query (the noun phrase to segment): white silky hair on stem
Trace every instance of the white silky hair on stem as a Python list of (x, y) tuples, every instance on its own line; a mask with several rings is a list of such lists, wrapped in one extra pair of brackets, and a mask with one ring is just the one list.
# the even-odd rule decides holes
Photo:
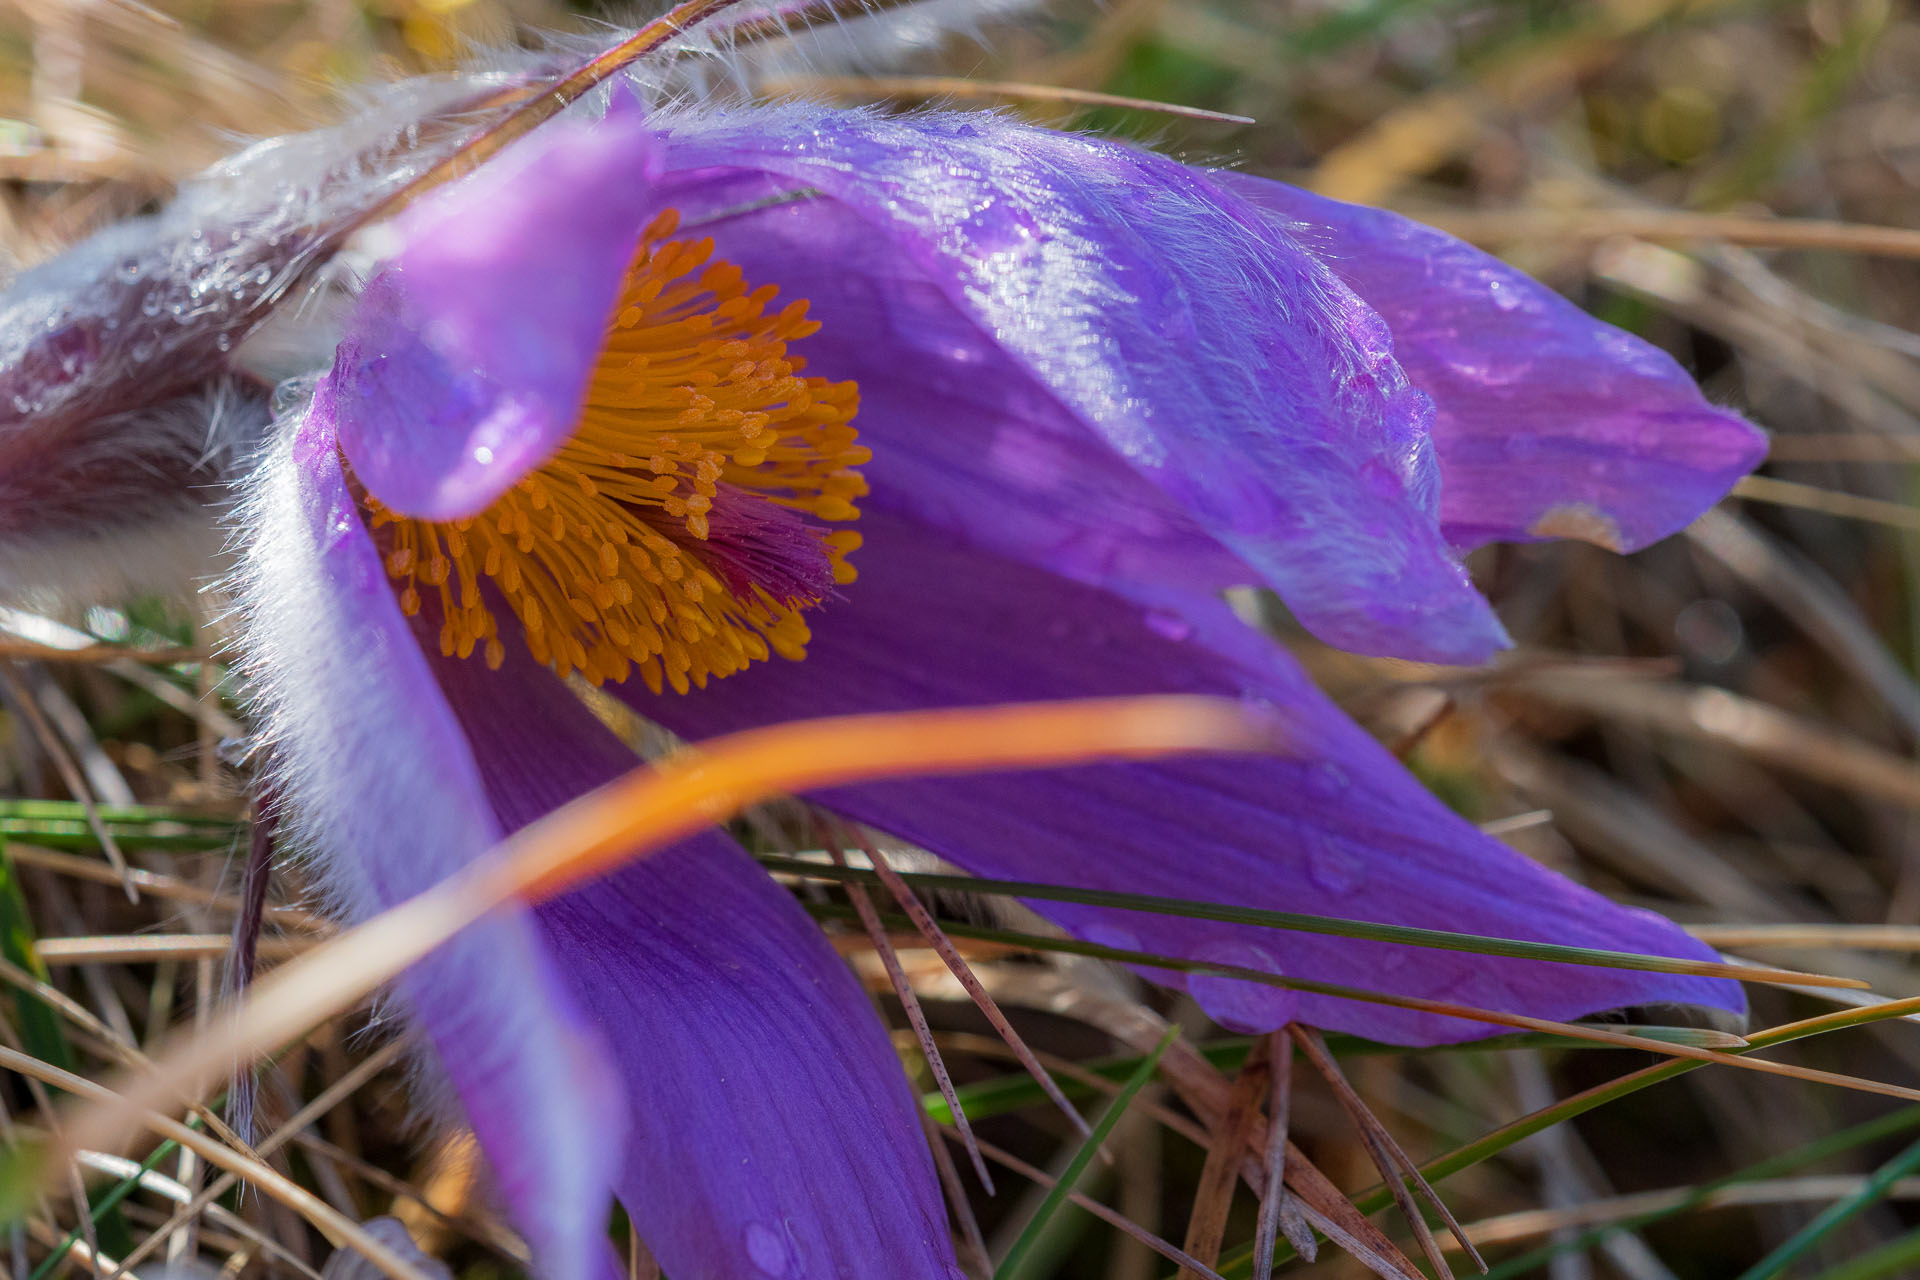
[[(454, 154), (569, 73), (632, 32), (605, 31), (533, 51), (478, 52), (464, 73), (405, 81), (367, 96), (343, 123), (313, 132), (258, 141), (189, 181), (160, 213), (111, 226), (16, 278), (0, 294), (0, 597), (23, 603), (57, 588), (62, 609), (152, 591), (183, 595), (219, 572), (212, 518), (267, 429), (267, 386), (320, 372), (329, 364), (342, 309), (355, 290), (354, 273), (338, 266), (357, 228)], [(716, 12), (613, 76), (651, 105), (698, 109), (700, 83), (719, 65), (747, 92), (778, 74), (887, 66), (1035, 4), (1033, 0), (751, 0)], [(602, 85), (566, 113), (592, 116), (605, 108), (608, 89)]]
[[(818, 0), (783, 0), (746, 5), (682, 39), (680, 46), (712, 52), (713, 60), (687, 60), (678, 71), (686, 84), (668, 84), (697, 97), (711, 91), (709, 71), (715, 61), (723, 65), (733, 87), (749, 94), (800, 77), (888, 72), (905, 69), (962, 39), (985, 44), (989, 26), (1043, 9), (1047, 0), (907, 0), (901, 3)], [(747, 42), (735, 38), (743, 31), (783, 33)]]

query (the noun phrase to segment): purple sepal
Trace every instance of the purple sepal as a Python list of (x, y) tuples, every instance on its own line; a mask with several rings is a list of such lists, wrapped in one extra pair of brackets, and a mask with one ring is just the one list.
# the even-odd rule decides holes
[(339, 404), (341, 443), (361, 480), (383, 503), (407, 516), (443, 520), (476, 514), (551, 453), (577, 425), (579, 410), (645, 220), (661, 158), (657, 140), (638, 119), (621, 118), (588, 129), (564, 124), (516, 145), (489, 165), (403, 214), (392, 226), (398, 252), (366, 289), (330, 374)]
[[(1427, 437), (1428, 403), (1395, 365), (1385, 323), (1271, 220), (1194, 168), (1114, 143), (1036, 130), (987, 114), (894, 117), (793, 106), (668, 121), (668, 169), (658, 197), (693, 219), (725, 214), (750, 196), (800, 192), (756, 222), (788, 219), (788, 240), (834, 242), (840, 250), (825, 264), (869, 296), (864, 311), (916, 317), (930, 292), (960, 312), (974, 332), (941, 352), (940, 335), (899, 348), (875, 344), (874, 359), (897, 359), (900, 379), (925, 370), (923, 411), (896, 421), (861, 415), (881, 457), (893, 432), (934, 431), (965, 421), (958, 402), (942, 413), (940, 399), (956, 381), (1006, 380), (1012, 396), (1054, 401), (1077, 429), (1063, 461), (1097, 440), (1167, 496), (1181, 525), (1201, 527), (1277, 588), (1309, 630), (1346, 649), (1459, 662), (1479, 661), (1505, 642), (1503, 631), (1454, 558), (1436, 524), (1438, 473)], [(880, 502), (943, 501), (931, 487), (879, 497)], [(977, 525), (990, 541), (997, 510), (987, 509)], [(1046, 546), (1029, 546), (1025, 554), (1051, 567)], [(814, 371), (843, 377), (821, 360)], [(850, 215), (865, 234), (848, 236)]]
[[(1452, 814), (1318, 692), (1285, 654), (1219, 608), (1190, 598), (1161, 613), (1023, 565), (991, 558), (883, 516), (867, 521), (858, 590), (819, 617), (801, 670), (767, 663), (683, 698), (653, 698), (637, 688), (620, 690), (649, 715), (692, 738), (802, 716), (1080, 696), (1186, 691), (1250, 699), (1271, 707), (1290, 735), (1288, 758), (1225, 757), (849, 787), (822, 794), (821, 802), (908, 839), (978, 874), (1655, 954), (1713, 959), (1712, 951), (1657, 915), (1619, 906), (1531, 861)], [(1560, 1020), (1637, 1004), (1674, 1003), (1743, 1010), (1739, 987), (1719, 980), (1515, 960), (1035, 901), (1034, 908), (1093, 942)], [(1394, 1043), (1433, 1044), (1495, 1033), (1491, 1026), (1223, 979), (1154, 972), (1153, 977), (1189, 988), (1214, 1017), (1239, 1029), (1268, 1029), (1291, 1019)]]
[[(618, 1190), (629, 1214), (667, 1275), (688, 1280), (744, 1280), (755, 1277), (947, 1280), (957, 1277), (940, 1192), (899, 1060), (869, 999), (806, 913), (729, 838), (713, 830), (625, 867), (536, 908), (547, 949), (611, 1050), (625, 1089), (630, 1126)], [(498, 673), (472, 661), (436, 660), (439, 678), (461, 720), (503, 827), (511, 830), (637, 765), (634, 756), (510, 636), (508, 664)]]
[[(531, 911), (497, 912), (406, 973), (399, 992), (429, 1039), (544, 1276), (611, 1278), (605, 1212), (616, 1189), (668, 1274), (693, 1280), (830, 1276), (951, 1280), (955, 1274), (940, 1193), (899, 1061), (860, 986), (803, 911), (735, 846), (716, 833), (684, 843)], [(258, 475), (244, 518), (251, 535), (242, 572), (245, 632), (261, 708), (297, 833), (314, 854), (320, 883), (350, 917), (362, 918), (436, 882), (524, 823), (638, 763), (505, 627), (506, 666), (438, 657), (429, 615), (407, 622), (343, 478), (333, 438), (331, 390), (323, 384), (298, 434), (283, 442)]]
[[(342, 476), (327, 400), (318, 398), (299, 427), (282, 435), (249, 483), (241, 518), (248, 534), (237, 579), (250, 686), (293, 847), (309, 852), (316, 880), (348, 920), (363, 920), (443, 880), (497, 842), (501, 834), (463, 731), (446, 704)], [(530, 911), (498, 910), (407, 971), (396, 985), (488, 1156), (504, 1199), (548, 1275), (573, 1277), (605, 1275), (604, 1222), (625, 1122), (621, 1093), (600, 1039), (569, 992)]]
[(1766, 437), (1739, 417), (1706, 402), (1691, 377), (1663, 351), (1585, 312), (1522, 272), (1445, 233), (1385, 210), (1346, 204), (1265, 179), (1223, 174), (1241, 195), (1271, 212), (1388, 322), (1398, 362), (1435, 403), (1433, 434), (1443, 474), (1440, 515), (1448, 539), (1463, 551), (1489, 542), (1577, 536), (1623, 552), (1634, 550), (1682, 529), (1765, 457)]

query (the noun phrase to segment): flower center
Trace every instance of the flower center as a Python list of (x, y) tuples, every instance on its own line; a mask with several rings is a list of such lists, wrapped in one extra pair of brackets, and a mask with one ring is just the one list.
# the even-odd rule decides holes
[(850, 424), (859, 400), (855, 384), (798, 376), (805, 360), (787, 354), (787, 343), (817, 331), (802, 300), (770, 313), (775, 286), (750, 287), (731, 263), (709, 262), (713, 241), (667, 241), (679, 219), (669, 210), (648, 226), (628, 274), (574, 434), (545, 462), (479, 515), (445, 523), (398, 516), (369, 495), (366, 504), (408, 616), (422, 612), (422, 591), (438, 594), (442, 654), (469, 658), (477, 649), (496, 670), (506, 657), (494, 609), (503, 604), (520, 621), (531, 654), (563, 676), (577, 671), (596, 684), (638, 673), (656, 694), (668, 685), (681, 692), (770, 656), (801, 659), (811, 634), (802, 615), (855, 576), (845, 557), (860, 543), (857, 532), (825, 530), (814, 521), (852, 521), (866, 482), (855, 468), (870, 458)]

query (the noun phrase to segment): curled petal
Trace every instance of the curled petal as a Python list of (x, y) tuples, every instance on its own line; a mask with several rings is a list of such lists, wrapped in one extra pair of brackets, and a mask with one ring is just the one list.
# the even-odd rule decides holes
[[(346, 917), (361, 920), (444, 879), (497, 841), (502, 834), (463, 733), (401, 612), (342, 475), (324, 395), (296, 431), (286, 431), (254, 477), (241, 516), (248, 538), (236, 582), (252, 687), (292, 838), (313, 857), (318, 881)], [(407, 972), (397, 984), (491, 1162), (507, 1204), (548, 1274), (572, 1278), (606, 1274), (605, 1217), (619, 1160), (624, 1107), (598, 1036), (565, 986), (530, 911), (498, 911)]]
[[(766, 207), (720, 219), (703, 227), (750, 280), (778, 281), (783, 300), (804, 299), (820, 330), (799, 345), (812, 369), (857, 382), (862, 400), (856, 424), (874, 455), (862, 468), (873, 490), (862, 506), (899, 512), (1010, 557), (1031, 559), (1076, 579), (1122, 591), (1141, 581), (1222, 587), (1247, 582), (1250, 570), (1157, 486), (1127, 462), (912, 262), (872, 252), (873, 227), (858, 211), (836, 201), (814, 200)], [(715, 202), (729, 199), (729, 187), (716, 185), (698, 198)]]
[[(540, 929), (576, 997), (614, 1052), (632, 1117), (619, 1192), (635, 1224), (668, 1275), (694, 1280), (825, 1277), (947, 1279), (956, 1275), (938, 1186), (904, 1075), (870, 1002), (806, 913), (729, 838), (712, 830), (538, 907)], [(499, 674), (471, 661), (439, 660), (440, 678), (459, 714), (503, 824), (511, 830), (634, 766), (636, 758), (516, 643)]]
[(1229, 174), (1236, 192), (1273, 213), (1389, 323), (1399, 364), (1435, 402), (1433, 433), (1443, 473), (1440, 515), (1448, 539), (1462, 551), (1490, 542), (1576, 536), (1622, 552), (1634, 550), (1680, 530), (1725, 493), (1766, 454), (1766, 438), (1735, 414), (1709, 405), (1687, 373), (1659, 349), (1591, 316), (1517, 269), (1449, 235), (1385, 210), (1346, 204), (1263, 179)]
[[(870, 518), (858, 592), (820, 616), (803, 675), (758, 668), (681, 699), (635, 698), (648, 714), (693, 737), (794, 716), (1071, 696), (1176, 691), (1242, 696), (1271, 703), (1292, 732), (1290, 759), (1222, 758), (848, 787), (821, 795), (822, 802), (909, 839), (979, 874), (1664, 955), (1710, 958), (1713, 953), (1658, 916), (1613, 904), (1485, 836), (1442, 806), (1322, 696), (1284, 655), (1228, 615), (1185, 600), (1179, 612), (1157, 613), (1040, 571), (957, 548), (893, 519)], [(1563, 1020), (1629, 1005), (1669, 1002), (1742, 1010), (1739, 988), (1718, 980), (1495, 958), (1037, 901), (1031, 906), (1090, 940), (1167, 955), (1252, 966), (1285, 975)], [(1215, 1017), (1236, 1028), (1268, 1029), (1293, 1018), (1394, 1043), (1440, 1043), (1491, 1033), (1485, 1025), (1223, 979), (1152, 975), (1189, 988)]]
[(365, 291), (330, 375), (339, 407), (341, 443), (363, 483), (391, 509), (426, 520), (476, 514), (549, 454), (573, 429), (626, 269), (637, 246), (659, 157), (654, 137), (635, 119), (621, 115), (590, 129), (561, 126), (511, 148), (493, 163), (400, 216), (390, 231), (398, 247), (392, 261)]
[[(1385, 323), (1269, 219), (1195, 169), (1117, 144), (1030, 129), (987, 115), (931, 115), (902, 119), (791, 106), (671, 122), (661, 198), (694, 220), (723, 217), (746, 197), (792, 193), (765, 217), (791, 219), (790, 239), (832, 249), (827, 264), (867, 289), (867, 315), (888, 309), (911, 324), (919, 306), (900, 286), (935, 292), (971, 324), (937, 375), (953, 381), (1023, 372), (1021, 393), (1052, 401), (1164, 495), (1187, 524), (1200, 526), (1279, 590), (1307, 626), (1328, 641), (1357, 651), (1476, 661), (1503, 643), (1505, 635), (1441, 538), (1435, 519), (1437, 473), (1427, 435), (1428, 404), (1395, 365)], [(942, 419), (881, 422), (862, 418), (868, 433), (938, 429)], [(969, 367), (980, 335), (1011, 359)], [(874, 341), (875, 357), (915, 360), (926, 350)], [(866, 234), (845, 235), (849, 215)]]

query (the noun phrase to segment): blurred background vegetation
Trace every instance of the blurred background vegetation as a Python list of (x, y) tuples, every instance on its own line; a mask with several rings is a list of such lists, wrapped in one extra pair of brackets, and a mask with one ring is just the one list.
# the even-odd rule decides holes
[[(1193, 162), (1224, 163), (1434, 220), (1511, 258), (1600, 315), (1656, 342), (1775, 437), (1764, 472), (1687, 533), (1630, 559), (1575, 544), (1488, 550), (1472, 564), (1522, 648), (1489, 671), (1461, 672), (1355, 660), (1286, 634), (1323, 682), (1459, 809), (1567, 874), (1674, 915), (1738, 955), (1868, 979), (1882, 996), (1920, 995), (1920, 682), (1920, 10), (1886, 0), (1058, 0), (924, 50), (907, 68), (814, 70), (767, 87), (859, 102), (991, 102), (1051, 125), (1124, 133)], [(7, 753), (0, 770), (8, 982), (40, 964), (80, 1014), (25, 998), (1, 1011), (0, 1039), (94, 1075), (212, 1002), (229, 923), (245, 787), (219, 746), (238, 732), (207, 624), (160, 608), (89, 613), (80, 632), (50, 633), (4, 618)], [(1501, 1275), (1636, 1280), (1920, 1275), (1920, 1112), (1860, 1093), (1712, 1067), (1556, 1124), (1441, 1183)], [(467, 48), (637, 16), (533, 0), (154, 0), (0, 0), (0, 268), (29, 263), (103, 222), (146, 207), (247, 136), (325, 123), (359, 85), (457, 65)], [(271, 1160), (356, 1217), (395, 1212), (462, 1276), (515, 1275), (522, 1249), (488, 1206), (468, 1143), (411, 1128), (394, 1049), (356, 1017), (328, 1026), (265, 1073), (262, 1133), (361, 1067), (323, 1116)], [(1379, 1119), (1421, 1161), (1654, 1060), (1643, 1054), (1559, 1049), (1345, 1054), (1346, 1070)], [(1044, 1051), (1069, 1065), (1136, 1053), (1114, 1009), (1142, 1000), (1235, 1063), (1236, 1045), (1188, 1009), (1112, 974), (981, 952), (975, 966)], [(1077, 1144), (1059, 1116), (1031, 1095), (937, 961), (905, 955), (986, 1138), (1040, 1166), (1060, 1169)], [(1176, 1244), (1186, 1238), (1207, 1155), (1178, 1099), (1153, 1085), (1081, 1189)], [(318, 1234), (272, 1200), (228, 1195), (193, 1235), (170, 1224), (156, 1256), (245, 1274), (311, 1274), (327, 1253)], [(1138, 1280), (1172, 1270), (1146, 1247), (1072, 1206), (1052, 1216), (1020, 1276)], [(1796, 1045), (1790, 1060), (1898, 1084), (1920, 1081), (1920, 1029), (1885, 1021)], [(1358, 1195), (1377, 1179), (1332, 1092), (1303, 1066), (1292, 1126), (1299, 1142), (1340, 1186)], [(52, 1198), (0, 1250), (18, 1277), (83, 1271), (72, 1202)], [(151, 1179), (100, 1216), (92, 1244), (112, 1257), (168, 1221), (167, 1190)], [(1038, 1202), (1018, 1176), (976, 1205), (987, 1239), (1003, 1250)], [(290, 874), (275, 883), (267, 961), (317, 929)], [(1832, 1009), (1811, 996), (1757, 989), (1756, 1028)], [(149, 882), (146, 900), (129, 906), (100, 850), (102, 824)], [(44, 1124), (44, 1096), (15, 1082), (3, 1091), (5, 1126)], [(1228, 1216), (1226, 1258), (1252, 1236), (1253, 1203), (1243, 1190)], [(164, 1182), (199, 1186), (204, 1171), (164, 1150), (152, 1166)], [(127, 648), (45, 661), (49, 634)], [(1331, 1249), (1298, 1274), (1360, 1277), (1364, 1266)], [(1070, 100), (1086, 91), (1147, 101), (1130, 107)], [(1390, 1210), (1375, 1220), (1404, 1244), (1406, 1227)]]

